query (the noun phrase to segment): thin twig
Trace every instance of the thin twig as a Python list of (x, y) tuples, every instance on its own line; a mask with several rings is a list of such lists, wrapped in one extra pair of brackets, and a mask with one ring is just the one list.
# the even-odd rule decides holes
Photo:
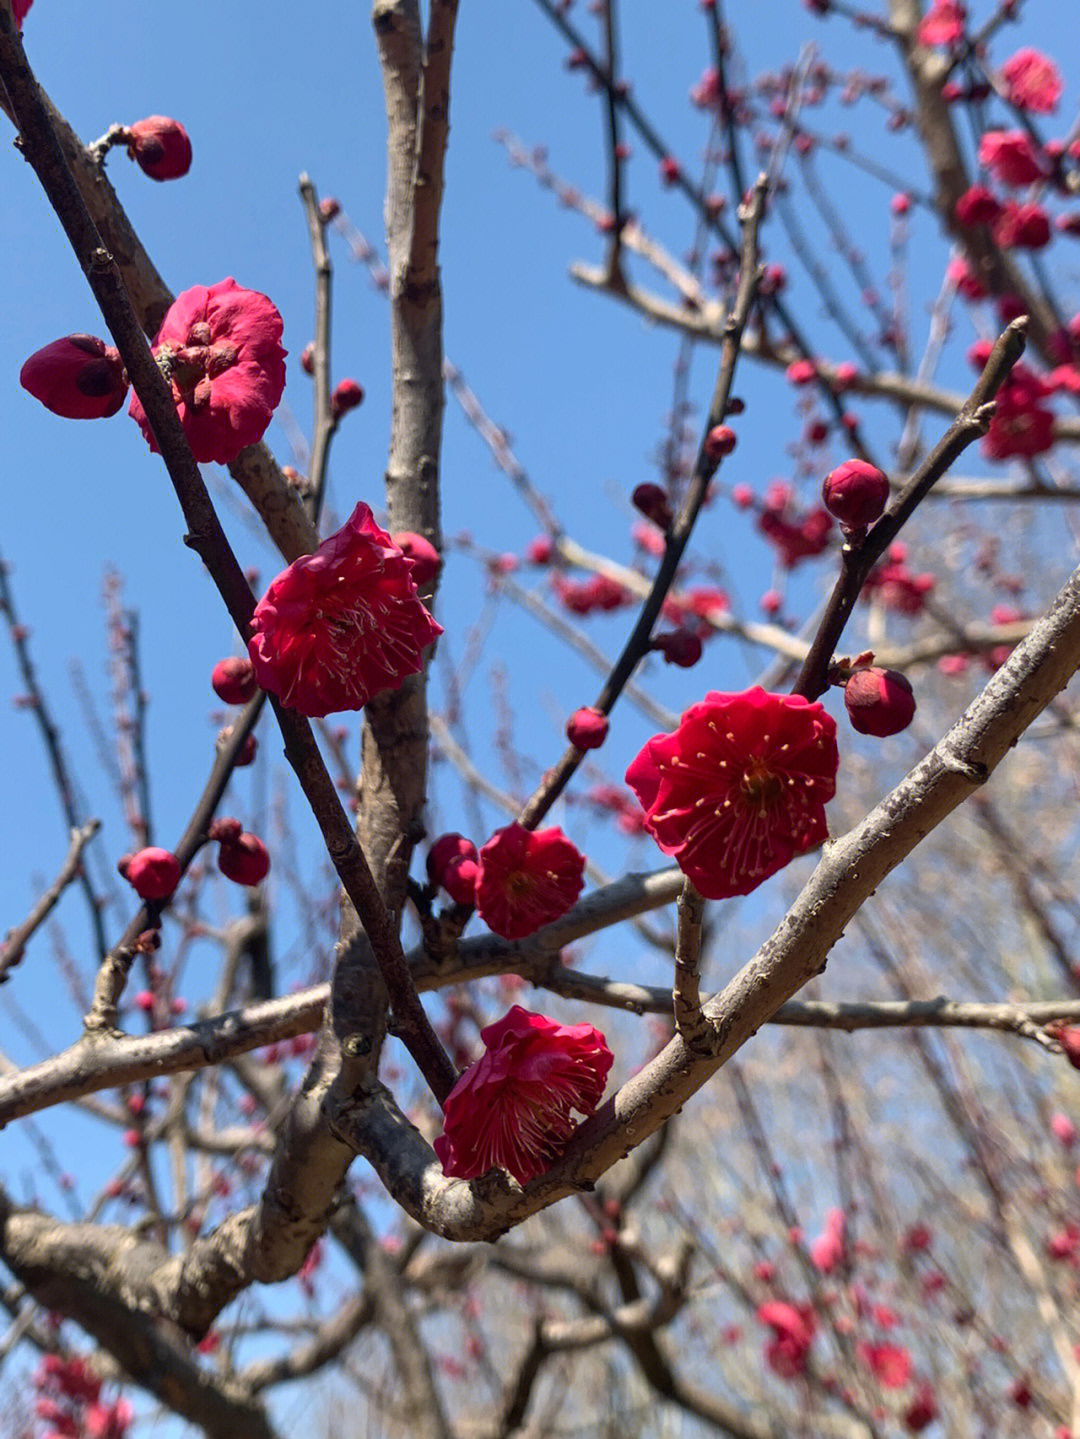
[(37, 901), (27, 918), (19, 925), (9, 930), (0, 948), (0, 983), (4, 982), (23, 957), (27, 942), (49, 915), (68, 886), (79, 873), (83, 850), (101, 827), (100, 819), (91, 819), (87, 824), (73, 831), (69, 852), (55, 880)]

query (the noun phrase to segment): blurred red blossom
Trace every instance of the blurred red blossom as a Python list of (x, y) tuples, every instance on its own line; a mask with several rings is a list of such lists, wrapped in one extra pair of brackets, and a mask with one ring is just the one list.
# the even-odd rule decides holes
[(988, 168), (1001, 183), (1015, 187), (1025, 186), (1045, 178), (1045, 171), (1034, 143), (1028, 134), (1021, 130), (1007, 131), (986, 131), (980, 141), (978, 154), (980, 163)]
[(916, 33), (918, 42), (925, 46), (941, 46), (954, 44), (963, 34), (967, 13), (966, 6), (956, 0), (936, 0), (920, 22)]
[(1017, 51), (1001, 68), (1000, 77), (1007, 100), (1019, 108), (1036, 113), (1052, 113), (1056, 108), (1064, 87), (1059, 70), (1050, 58), (1030, 46)]
[(773, 1338), (766, 1343), (765, 1358), (769, 1367), (783, 1379), (796, 1379), (805, 1372), (810, 1349), (816, 1332), (816, 1318), (811, 1305), (795, 1305), (782, 1300), (771, 1300), (761, 1305), (756, 1312), (758, 1320), (773, 1330)]
[(589, 1024), (563, 1025), (514, 1005), (503, 1019), (480, 1031), (486, 1052), (460, 1076), (444, 1104), (444, 1133), (434, 1143), (445, 1174), (466, 1179), (476, 1177), (498, 1165), (508, 1170), (521, 1185), (545, 1171), (576, 1129), (572, 1111), (588, 1117), (601, 1099), (613, 1058), (602, 1033)]
[(905, 1347), (884, 1343), (878, 1344), (860, 1343), (857, 1347), (858, 1355), (871, 1371), (882, 1387), (887, 1389), (904, 1388), (910, 1381), (912, 1370), (912, 1359), (909, 1351)]

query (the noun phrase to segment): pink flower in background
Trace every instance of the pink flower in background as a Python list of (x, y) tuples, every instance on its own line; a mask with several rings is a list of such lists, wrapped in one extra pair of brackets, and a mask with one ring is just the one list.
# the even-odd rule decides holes
[(966, 6), (954, 0), (934, 0), (933, 4), (921, 21), (917, 31), (918, 42), (925, 46), (951, 45), (961, 38), (967, 14)]
[(498, 1165), (508, 1170), (522, 1185), (546, 1170), (577, 1128), (571, 1112), (589, 1116), (601, 1099), (613, 1058), (602, 1033), (589, 1024), (565, 1026), (515, 1005), (504, 1018), (480, 1031), (486, 1052), (458, 1080), (444, 1104), (444, 1132), (434, 1144), (446, 1175), (471, 1179)]
[(885, 1343), (879, 1344), (860, 1343), (857, 1347), (858, 1355), (871, 1371), (882, 1388), (891, 1389), (903, 1388), (910, 1382), (912, 1371), (912, 1361), (910, 1353), (906, 1348)]
[[(169, 379), (179, 416), (196, 461), (229, 464), (246, 447), (261, 439), (283, 394), (286, 352), (280, 343), (283, 327), (280, 314), (266, 295), (240, 287), (231, 277), (210, 287), (196, 286), (180, 294), (170, 307), (154, 342), (154, 356)], [(138, 397), (133, 396), (129, 412), (141, 427), (152, 451), (158, 448)]]
[(1053, 61), (1030, 46), (1017, 51), (1001, 68), (1000, 77), (1008, 100), (1020, 108), (1035, 113), (1052, 113), (1056, 108), (1064, 87), (1059, 70)]
[(20, 384), (51, 412), (65, 418), (80, 419), (104, 418), (115, 414), (122, 406), (128, 390), (127, 377), (118, 351), (93, 335), (75, 333), (57, 340), (31, 355), (24, 363), (20, 372)]
[(823, 1233), (811, 1243), (809, 1250), (811, 1259), (817, 1269), (822, 1273), (827, 1274), (840, 1267), (844, 1261), (845, 1249), (846, 1217), (843, 1209), (833, 1208), (827, 1214)]
[(1037, 148), (1029, 136), (1022, 130), (1008, 131), (988, 131), (981, 137), (978, 154), (980, 163), (988, 168), (1001, 183), (1015, 187), (1026, 186), (1044, 178), (1046, 173), (1040, 159)]
[(824, 806), (835, 794), (838, 759), (835, 722), (820, 705), (798, 696), (771, 694), (758, 687), (741, 694), (711, 693), (685, 712), (676, 731), (651, 738), (627, 770), (626, 780), (644, 806), (646, 826), (663, 852), (671, 855), (704, 896), (713, 899), (748, 893), (798, 855), (821, 844), (827, 836)]
[(482, 919), (493, 932), (507, 939), (523, 938), (562, 916), (573, 904), (582, 890), (585, 858), (558, 827), (532, 832), (515, 823), (498, 830), (480, 850), (480, 870), (476, 891), (476, 907)]
[(783, 1379), (795, 1379), (805, 1372), (810, 1349), (816, 1332), (816, 1321), (813, 1309), (808, 1305), (796, 1306), (781, 1299), (764, 1302), (757, 1310), (758, 1321), (773, 1329), (773, 1337), (765, 1346), (765, 1359), (770, 1368)]
[(410, 561), (375, 522), (368, 506), (361, 501), (345, 525), (321, 544), (315, 554), (300, 557), (273, 581), (254, 611), (249, 652), (259, 685), (305, 715), (314, 716), (362, 708), (376, 693), (399, 688), (405, 678), (422, 670), (424, 649), (443, 631), (418, 598)]

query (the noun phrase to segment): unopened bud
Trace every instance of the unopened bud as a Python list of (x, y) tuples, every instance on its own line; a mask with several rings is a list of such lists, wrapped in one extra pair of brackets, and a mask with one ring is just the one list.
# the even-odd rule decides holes
[(243, 705), (249, 702), (258, 691), (252, 662), (248, 657), (230, 656), (217, 662), (212, 670), (211, 683), (215, 693), (224, 703), (232, 705)]
[(331, 415), (336, 422), (346, 413), (356, 408), (364, 401), (364, 391), (362, 387), (355, 379), (348, 378), (341, 381), (335, 388), (331, 397)]
[(667, 531), (673, 519), (670, 503), (664, 490), (656, 483), (646, 482), (637, 486), (632, 493), (631, 499), (634, 506), (663, 531)]
[(175, 891), (181, 879), (181, 866), (175, 855), (165, 849), (151, 846), (121, 860), (117, 866), (122, 875), (132, 886), (141, 899), (148, 901), (162, 901), (168, 899)]
[(427, 585), (438, 575), (441, 562), (439, 553), (431, 542), (423, 536), (413, 532), (397, 532), (390, 537), (410, 562), (412, 579), (419, 589)]
[(253, 888), (264, 880), (270, 868), (270, 857), (263, 842), (253, 834), (244, 831), (236, 841), (220, 844), (218, 858), (218, 868), (223, 875), (236, 883)]
[(881, 470), (862, 460), (854, 459), (846, 462), (829, 473), (824, 481), (822, 493), (825, 506), (840, 523), (850, 529), (861, 529), (873, 524), (883, 513), (889, 497), (889, 481)]
[(700, 637), (685, 629), (680, 629), (659, 633), (653, 637), (650, 647), (661, 654), (665, 662), (684, 668), (693, 667), (701, 658), (703, 647)]
[(609, 732), (609, 721), (607, 716), (596, 707), (581, 707), (571, 715), (567, 723), (566, 730), (567, 738), (574, 747), (583, 751), (599, 748), (604, 742)]
[(911, 685), (904, 675), (896, 671), (872, 667), (856, 670), (847, 681), (844, 691), (845, 705), (853, 728), (861, 733), (882, 737), (894, 735), (907, 728), (915, 714), (916, 704)]
[(163, 116), (150, 116), (124, 129), (123, 134), (127, 144), (128, 154), (148, 176), (158, 181), (172, 180), (186, 175), (192, 163), (192, 146), (186, 130), (177, 120)]
[(96, 419), (114, 415), (124, 403), (128, 387), (127, 377), (118, 351), (99, 338), (86, 334), (72, 334), (56, 341), (31, 355), (24, 363), (20, 372), (20, 384), (50, 411), (65, 418), (80, 419)]

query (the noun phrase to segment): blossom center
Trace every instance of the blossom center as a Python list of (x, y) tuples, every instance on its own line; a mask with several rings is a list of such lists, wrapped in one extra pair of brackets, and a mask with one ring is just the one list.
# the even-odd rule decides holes
[(197, 322), (189, 327), (185, 344), (176, 350), (166, 344), (156, 352), (160, 368), (173, 385), (177, 398), (198, 406), (209, 400), (209, 382), (237, 364), (239, 359), (238, 347), (229, 339), (220, 339), (215, 342), (209, 325), (204, 322)]
[(761, 812), (776, 806), (783, 794), (783, 780), (759, 762), (748, 769), (743, 778), (740, 787), (741, 792), (750, 806), (755, 807)]

